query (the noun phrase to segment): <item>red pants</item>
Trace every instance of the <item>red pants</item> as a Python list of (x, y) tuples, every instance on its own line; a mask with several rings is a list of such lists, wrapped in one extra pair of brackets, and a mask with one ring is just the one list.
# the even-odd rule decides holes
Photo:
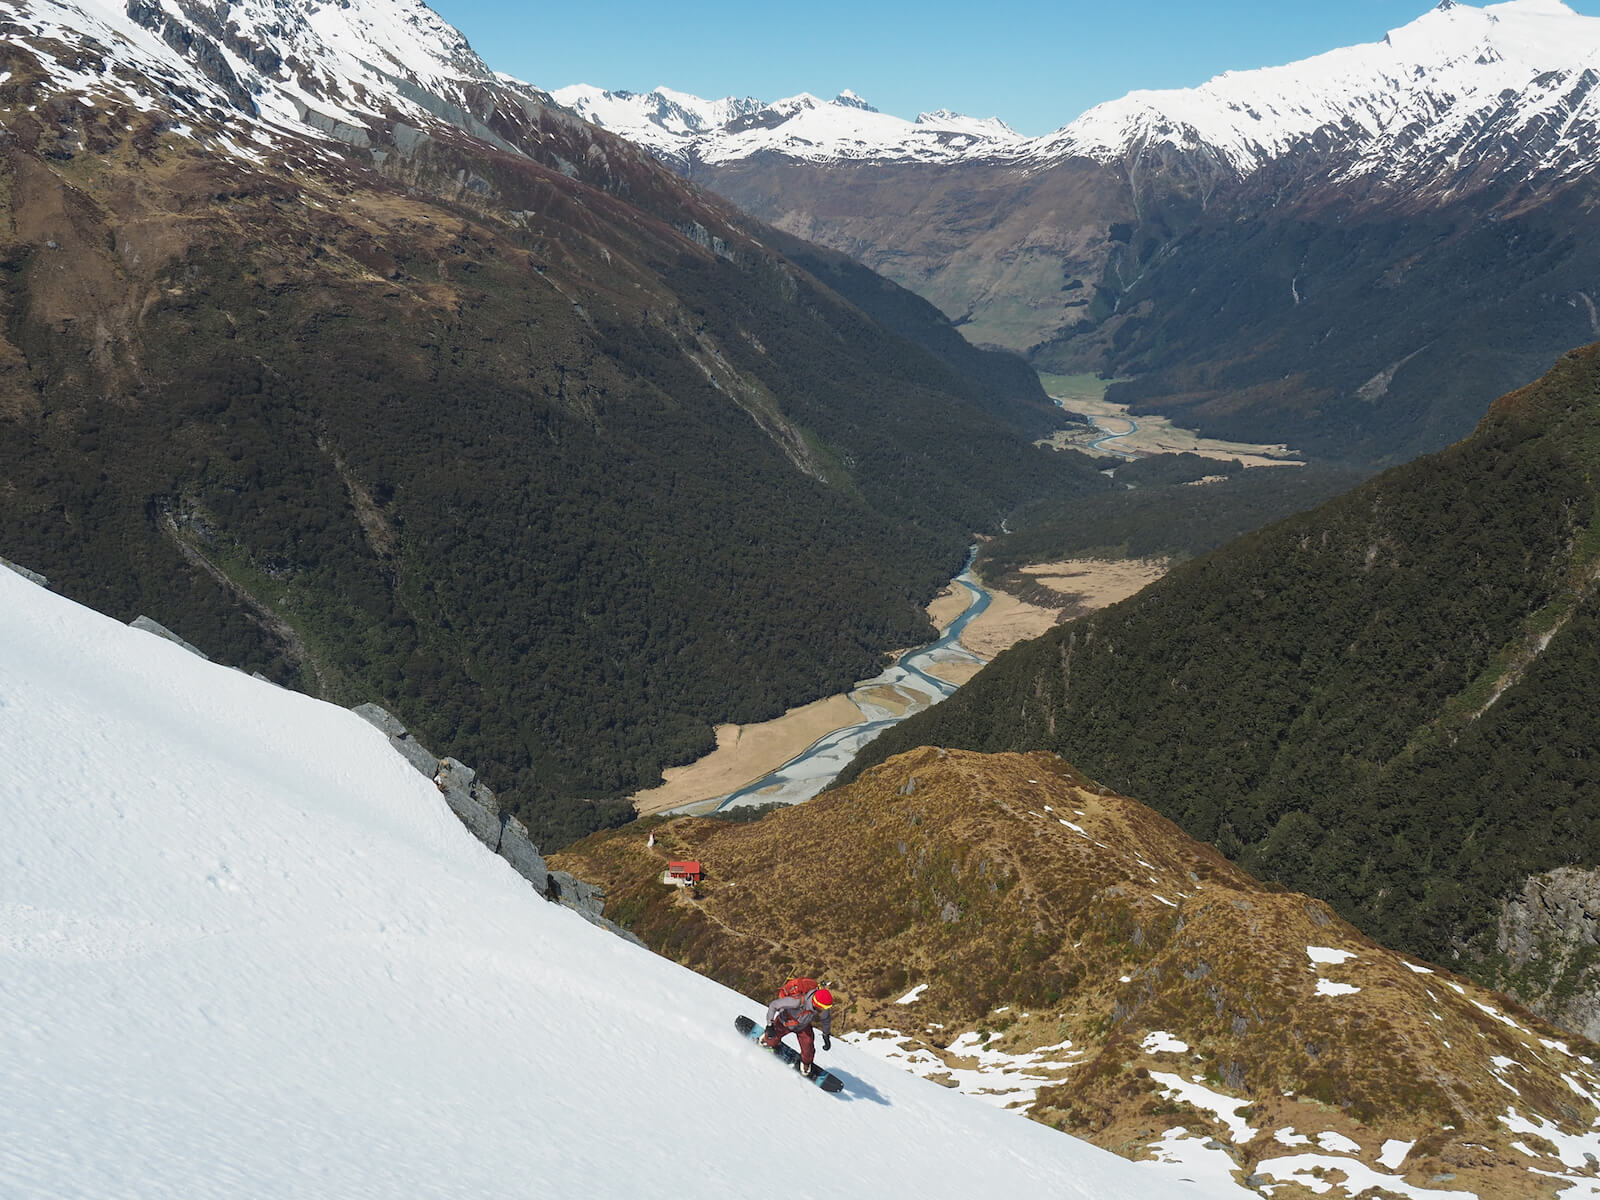
[(815, 1050), (815, 1035), (813, 1029), (809, 1026), (796, 1030), (786, 1031), (781, 1029), (777, 1030), (777, 1038), (769, 1043), (766, 1038), (762, 1039), (763, 1044), (774, 1046), (781, 1044), (783, 1037), (790, 1032), (795, 1033), (802, 1063), (809, 1064), (813, 1062)]

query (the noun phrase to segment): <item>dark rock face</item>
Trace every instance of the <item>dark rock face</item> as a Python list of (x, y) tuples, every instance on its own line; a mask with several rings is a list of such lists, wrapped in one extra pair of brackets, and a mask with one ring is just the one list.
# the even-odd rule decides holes
[[(211, 38), (167, 14), (159, 5), (130, 0), (125, 9), (128, 16), (141, 26), (156, 33), (174, 50), (193, 61), (200, 72), (218, 86), (238, 110), (253, 116), (258, 112), (254, 99), (233, 71), (224, 53)], [(248, 60), (269, 63), (274, 72), (281, 64), (276, 56), (235, 38), (230, 39)], [(214, 18), (208, 22), (203, 20), (197, 23), (216, 25)], [(194, 20), (195, 12), (187, 15)]]
[(551, 889), (562, 902), (582, 912), (598, 917), (603, 912), (605, 893), (601, 888), (586, 882), (565, 871), (550, 872)]
[(1600, 1039), (1600, 924), (1600, 869), (1565, 867), (1527, 878), (1520, 891), (1504, 901), (1499, 918), (1497, 948), (1507, 961), (1506, 991), (1531, 1009), (1556, 1024), (1592, 1039)]
[(523, 876), (533, 882), (542, 878), (545, 882), (545, 892), (548, 897), (551, 891), (550, 873), (543, 857), (532, 841), (525, 826), (517, 817), (507, 817), (501, 833), (500, 843), (497, 852), (504, 858)]
[(20, 575), (39, 586), (48, 587), (50, 583), (46, 577), (10, 561), (4, 558), (0, 558), (0, 567), (8, 569)]
[[(503, 819), (499, 804), (492, 790), (477, 780), (475, 770), (450, 758), (439, 759), (433, 779), (451, 809), (468, 829), (493, 851), (502, 852), (503, 832)], [(542, 887), (542, 859), (534, 874), (522, 873), (537, 887)]]
[(209, 656), (187, 641), (147, 616), (141, 615), (129, 623), (130, 627), (153, 634), (178, 645), (184, 649), (206, 661), (210, 661)]
[(397, 751), (421, 773), (431, 778), (439, 771), (439, 760), (413, 739), (404, 726), (393, 716), (376, 704), (365, 704), (357, 707), (353, 711), (385, 734)]
[(452, 758), (436, 758), (413, 738), (394, 714), (371, 702), (351, 710), (385, 734), (398, 752), (421, 773), (433, 781), (453, 813), (487, 847), (502, 858), (547, 899), (574, 910), (586, 920), (642, 947), (640, 939), (603, 917), (604, 891), (565, 872), (552, 873), (521, 820), (503, 811), (493, 791), (477, 779), (475, 769)]

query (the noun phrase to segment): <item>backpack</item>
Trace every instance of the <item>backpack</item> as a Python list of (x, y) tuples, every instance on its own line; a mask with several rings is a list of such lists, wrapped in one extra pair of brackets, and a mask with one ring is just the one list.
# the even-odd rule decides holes
[(819, 984), (815, 979), (804, 977), (796, 977), (788, 980), (783, 984), (778, 993), (779, 998), (803, 996), (818, 988)]

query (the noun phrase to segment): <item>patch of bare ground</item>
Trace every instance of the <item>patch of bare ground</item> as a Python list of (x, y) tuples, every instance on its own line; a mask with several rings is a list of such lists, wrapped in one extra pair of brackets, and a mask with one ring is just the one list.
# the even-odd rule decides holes
[(1056, 624), (1127, 598), (1162, 576), (1170, 566), (1165, 560), (1149, 559), (1119, 560), (1080, 559), (1033, 565), (991, 586), (991, 605), (964, 629), (960, 641), (967, 649), (989, 659), (1021, 641), (1039, 636)]
[(941, 632), (966, 610), (971, 601), (971, 595), (966, 588), (958, 584), (950, 583), (925, 607), (930, 619)]
[[(1262, 885), (1137, 801), (1109, 793), (1053, 755), (991, 755), (923, 748), (879, 764), (851, 785), (745, 826), (689, 817), (599, 834), (552, 858), (552, 864), (604, 885), (612, 914), (661, 952), (758, 998), (796, 970), (825, 979), (844, 999), (844, 1029), (877, 1031), (968, 1092), (988, 1088), (973, 1037), (1013, 1057), (1049, 1048), (1055, 1074), (1022, 1098), (1031, 1117), (1135, 1158), (1168, 1135), (1215, 1142), (1240, 1178), (1252, 1173), (1331, 1196), (1353, 1196), (1381, 1177), (1496, 1196), (1545, 1196), (1595, 1174), (1580, 1151), (1600, 1152), (1593, 1125), (1600, 1114), (1599, 1048), (1559, 1034), (1503, 997), (1372, 943), (1320, 902)], [(665, 857), (697, 857), (708, 869), (699, 899), (687, 903), (658, 881)]]
[(946, 663), (935, 663), (924, 668), (927, 674), (959, 686), (973, 678), (987, 663), (966, 660)]
[[(866, 717), (854, 697), (899, 716), (913, 703), (927, 703), (927, 697), (908, 697), (895, 687), (881, 686), (836, 695), (794, 708), (771, 721), (743, 726), (729, 724), (716, 728), (717, 749), (693, 763), (663, 770), (663, 784), (637, 792), (629, 798), (639, 816), (647, 816), (719, 798), (771, 773), (827, 734), (865, 721)], [(971, 604), (971, 592), (952, 581), (926, 606), (930, 619), (941, 632)], [(928, 673), (960, 685), (977, 673), (982, 663), (937, 664)]]
[[(1286, 444), (1254, 444), (1209, 438), (1174, 424), (1169, 418), (1155, 414), (1141, 414), (1131, 418), (1127, 407), (1104, 400), (1105, 381), (1043, 377), (1048, 392), (1071, 410), (1087, 416), (1096, 424), (1093, 429), (1074, 428), (1057, 432), (1047, 443), (1057, 448), (1071, 448), (1112, 459), (1123, 459), (1168, 453), (1189, 453), (1220, 460), (1237, 460), (1246, 467), (1274, 467), (1303, 465)], [(1114, 434), (1114, 439), (1100, 446), (1092, 444)]]
[(662, 785), (635, 793), (630, 799), (642, 817), (730, 793), (766, 774), (796, 756), (825, 734), (864, 721), (862, 711), (845, 695), (836, 695), (788, 710), (783, 716), (761, 723), (746, 725), (723, 724), (716, 729), (717, 750), (688, 765), (664, 769)]

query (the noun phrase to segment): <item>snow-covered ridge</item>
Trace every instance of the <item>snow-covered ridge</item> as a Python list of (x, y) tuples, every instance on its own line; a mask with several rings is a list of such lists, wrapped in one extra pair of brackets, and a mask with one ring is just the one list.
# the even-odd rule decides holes
[(8, 20), (7, 43), (37, 58), (56, 90), (76, 93), (89, 103), (128, 102), (143, 111), (162, 109), (213, 134), (224, 131), (232, 149), (251, 154), (237, 143), (270, 143), (280, 134), (326, 138), (339, 126), (338, 140), (359, 140), (357, 129), (399, 121), (423, 128), (442, 118), (485, 137), (484, 89), (494, 89), (503, 103), (538, 102), (544, 93), (495, 75), (459, 33), (419, 0), (233, 0), (214, 5), (187, 0), (0, 0), (0, 16)]
[(1024, 139), (996, 118), (978, 119), (943, 110), (921, 114), (914, 123), (879, 111), (848, 89), (830, 101), (806, 93), (770, 102), (750, 98), (707, 100), (662, 88), (644, 94), (608, 90), (581, 84), (554, 90), (554, 97), (583, 118), (644, 146), (659, 157), (674, 163), (734, 161), (765, 152), (805, 161), (884, 160), (927, 162), (953, 161), (1023, 144)]
[(760, 1015), (752, 1001), (595, 928), (540, 896), (456, 821), (435, 789), (357, 715), (253, 679), (78, 606), (0, 567), (0, 736), (8, 763), (0, 784), (0, 1181), (7, 1200), (77, 1197), (521, 1197), (538, 1194), (629, 1199), (677, 1190), (684, 1176), (705, 1196), (777, 1194), (794, 1183), (795, 1128), (827, 1147), (827, 1194), (842, 1198), (911, 1194), (1103, 1197), (1240, 1194), (1232, 1187), (1190, 1188), (1049, 1129), (946, 1092), (841, 1043), (824, 1058), (847, 1082), (838, 1098), (802, 1084), (732, 1029), (734, 1014)]
[[(709, 102), (660, 89), (643, 97), (580, 86), (554, 93), (583, 116), (641, 144), (671, 162), (723, 163), (769, 153), (809, 162), (844, 161), (950, 162), (979, 159), (1041, 167), (1072, 158), (1132, 162), (1153, 148), (1167, 147), (1195, 155), (1242, 177), (1281, 157), (1308, 151), (1324, 157), (1336, 178), (1381, 173), (1402, 181), (1447, 187), (1472, 170), (1575, 173), (1600, 162), (1600, 19), (1579, 15), (1559, 0), (1513, 0), (1480, 8), (1445, 0), (1436, 8), (1374, 43), (1339, 49), (1290, 65), (1225, 73), (1194, 89), (1137, 92), (1097, 106), (1052, 134), (1025, 140), (997, 119), (979, 120), (944, 111), (922, 114), (915, 122), (859, 108), (853, 93), (830, 102), (804, 95), (766, 104), (751, 100)], [(674, 123), (656, 117), (665, 97), (696, 119)]]
[(1438, 7), (1375, 43), (1340, 49), (1290, 65), (1223, 74), (1194, 89), (1140, 92), (1097, 106), (1061, 130), (1029, 144), (1022, 155), (1037, 162), (1079, 155), (1113, 161), (1153, 144), (1214, 151), (1235, 171), (1243, 175), (1277, 158), (1314, 144), (1320, 153), (1352, 152), (1351, 174), (1382, 170), (1401, 174), (1423, 161), (1447, 168), (1468, 164), (1478, 152), (1507, 137), (1529, 137), (1540, 167), (1573, 170), (1594, 162), (1600, 118), (1600, 19), (1577, 14), (1559, 0), (1515, 0), (1479, 8), (1444, 0)]

